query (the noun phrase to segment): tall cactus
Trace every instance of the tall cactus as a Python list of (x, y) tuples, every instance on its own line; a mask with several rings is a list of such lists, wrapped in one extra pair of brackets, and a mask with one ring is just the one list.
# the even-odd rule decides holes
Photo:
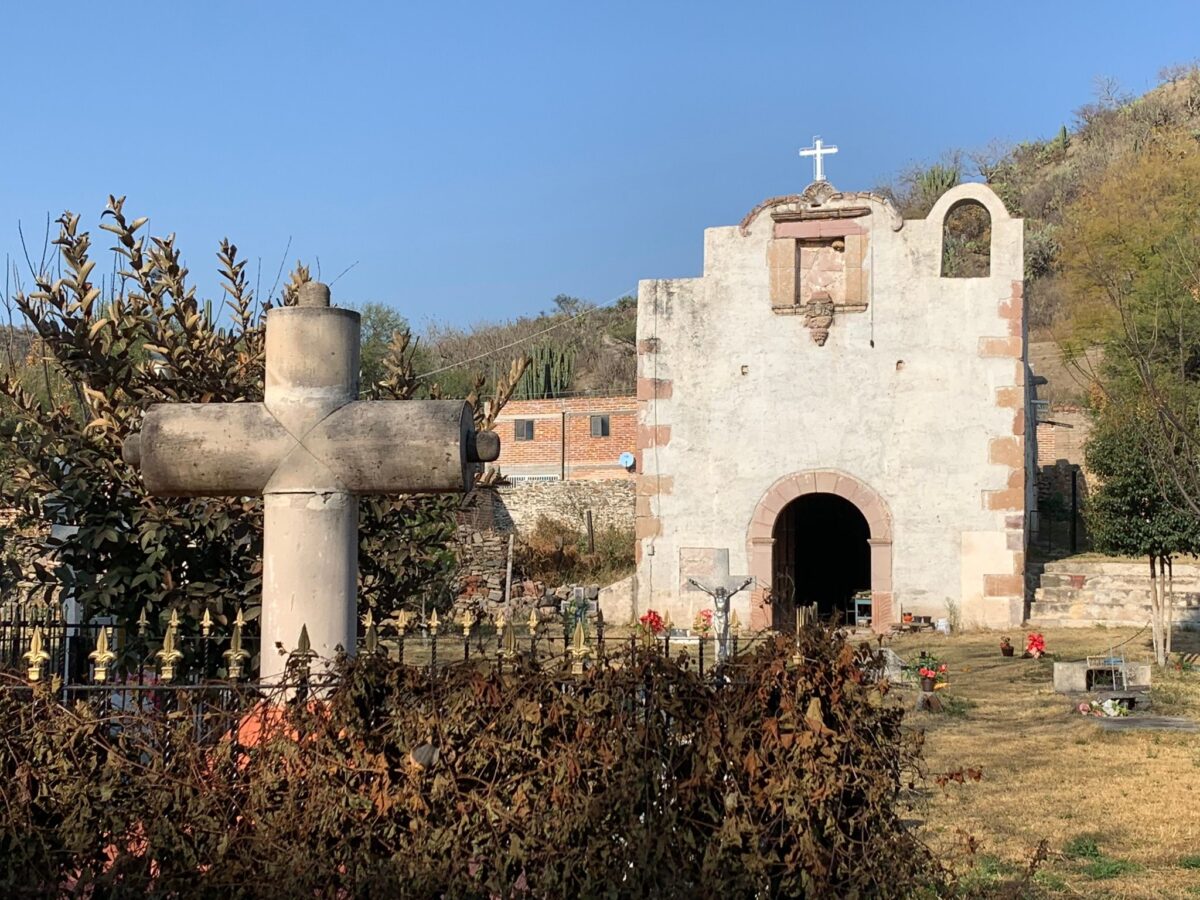
[(573, 379), (575, 354), (571, 348), (553, 345), (543, 345), (533, 349), (530, 355), (530, 364), (526, 370), (514, 394), (517, 399), (547, 399), (562, 396), (570, 389)]

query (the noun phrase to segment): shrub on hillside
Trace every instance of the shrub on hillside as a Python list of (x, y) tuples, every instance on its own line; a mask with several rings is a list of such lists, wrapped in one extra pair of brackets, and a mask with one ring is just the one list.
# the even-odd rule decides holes
[(781, 637), (730, 668), (719, 686), (652, 650), (630, 650), (620, 665), (599, 666), (578, 677), (530, 668), (506, 675), (462, 665), (435, 679), (377, 656), (356, 659), (328, 701), (275, 708), (237, 729), (240, 740), (194, 740), (195, 710), (107, 718), (94, 707), (63, 708), (45, 694), (33, 700), (14, 690), (0, 691), (0, 887), (6, 897), (70, 886), (80, 892), (267, 896), (907, 896), (941, 878), (927, 850), (902, 822), (901, 795), (918, 761), (917, 746), (901, 729), (902, 710), (884, 706), (842, 636), (815, 628), (800, 636), (801, 666), (791, 662), (797, 646)]

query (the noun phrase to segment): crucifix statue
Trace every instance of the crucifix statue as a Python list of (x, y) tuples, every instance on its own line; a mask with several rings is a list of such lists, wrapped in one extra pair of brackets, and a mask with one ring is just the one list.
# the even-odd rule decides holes
[(357, 630), (358, 495), (469, 491), (477, 464), (498, 458), (500, 441), (494, 432), (475, 432), (471, 406), (463, 401), (359, 401), (360, 315), (355, 311), (331, 307), (329, 287), (310, 281), (301, 286), (297, 306), (269, 309), (266, 318), (265, 390), (263, 403), (154, 404), (146, 411), (141, 432), (127, 438), (122, 451), (127, 462), (140, 467), (148, 493), (164, 496), (264, 496), (264, 525), (260, 674), (264, 681), (282, 675), (286, 660), (275, 647), (294, 648), (304, 626), (314, 653), (328, 660), (339, 647), (354, 654)]
[(812, 147), (801, 149), (798, 154), (802, 157), (814, 157), (814, 182), (825, 182), (823, 159), (824, 155), (832, 155), (838, 152), (837, 145), (825, 146), (819, 136), (814, 136)]
[(730, 652), (730, 602), (733, 596), (753, 584), (754, 578), (747, 578), (736, 585), (729, 581), (711, 588), (707, 587), (694, 579), (689, 578), (687, 583), (713, 598), (714, 603), (713, 618), (713, 626), (717, 636), (717, 654), (718, 662), (724, 662)]

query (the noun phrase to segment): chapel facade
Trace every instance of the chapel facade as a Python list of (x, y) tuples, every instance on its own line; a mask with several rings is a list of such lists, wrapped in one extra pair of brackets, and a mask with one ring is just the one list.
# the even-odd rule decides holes
[[(701, 277), (644, 281), (638, 286), (638, 398), (635, 616), (653, 608), (684, 627), (713, 602), (700, 587), (749, 585), (731, 605), (744, 627), (792, 630), (797, 605), (816, 604), (820, 613), (852, 619), (868, 610), (873, 627), (883, 631), (907, 613), (943, 618), (957, 611), (964, 626), (1005, 627), (1022, 621), (1025, 599), (1026, 510), (1033, 506), (1026, 424), (1030, 415), (1023, 296), (1023, 225), (984, 184), (961, 184), (942, 196), (925, 219), (904, 220), (887, 198), (871, 193), (842, 193), (822, 179), (797, 195), (777, 197), (755, 206), (739, 225), (706, 229)], [(943, 271), (944, 221), (962, 204), (979, 204), (990, 219), (990, 255), (985, 275), (949, 278)]]

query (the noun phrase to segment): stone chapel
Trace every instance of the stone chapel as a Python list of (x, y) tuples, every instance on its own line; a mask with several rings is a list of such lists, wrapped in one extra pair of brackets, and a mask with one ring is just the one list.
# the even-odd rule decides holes
[[(638, 405), (635, 615), (653, 608), (685, 627), (712, 599), (690, 582), (733, 587), (754, 580), (731, 604), (744, 627), (792, 630), (798, 603), (852, 618), (869, 591), (871, 626), (883, 631), (907, 613), (943, 618), (956, 608), (964, 627), (1014, 625), (1024, 618), (1026, 510), (1033, 507), (1026, 425), (1030, 415), (1023, 297), (1023, 221), (1011, 217), (997, 196), (984, 184), (961, 184), (944, 194), (924, 219), (904, 220), (887, 198), (871, 193), (846, 193), (819, 179), (800, 194), (770, 198), (752, 209), (738, 225), (706, 229), (702, 276), (641, 282), (638, 303)], [(944, 220), (963, 204), (979, 204), (990, 218), (990, 251), (986, 276), (950, 278), (943, 270)]]

